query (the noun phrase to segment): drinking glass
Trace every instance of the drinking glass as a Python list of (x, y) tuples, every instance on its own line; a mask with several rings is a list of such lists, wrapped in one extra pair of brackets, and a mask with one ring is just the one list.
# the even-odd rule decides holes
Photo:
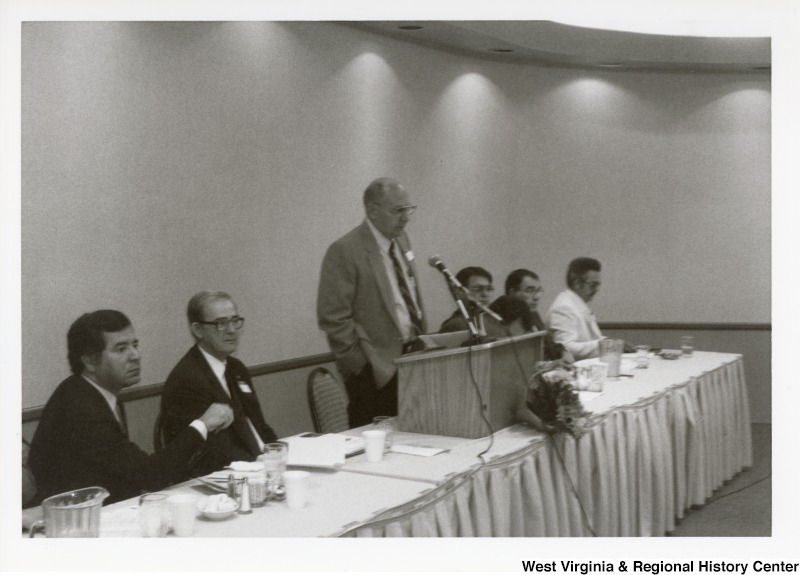
[(683, 357), (687, 358), (692, 357), (694, 348), (694, 337), (689, 335), (685, 335), (680, 337), (680, 347)]
[(640, 369), (645, 369), (649, 367), (649, 360), (650, 346), (645, 344), (640, 344), (635, 347), (636, 351), (636, 367)]
[(384, 444), (384, 455), (390, 452), (393, 442), (393, 438), (395, 430), (394, 418), (390, 416), (377, 416), (373, 418), (373, 428), (384, 430), (386, 434)]
[(168, 494), (164, 493), (149, 493), (140, 496), (139, 503), (139, 521), (143, 537), (165, 537), (168, 529), (169, 523)]
[(265, 451), (259, 458), (263, 464), (269, 498), (273, 500), (281, 500), (284, 496), (283, 473), (285, 473), (288, 456), (288, 445), (281, 443), (270, 443), (265, 446)]

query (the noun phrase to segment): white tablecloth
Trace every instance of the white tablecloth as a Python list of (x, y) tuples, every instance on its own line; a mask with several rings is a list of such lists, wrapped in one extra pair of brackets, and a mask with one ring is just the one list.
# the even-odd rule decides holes
[[(652, 536), (669, 532), (688, 507), (704, 503), (713, 490), (752, 462), (749, 409), (740, 355), (696, 352), (693, 358), (674, 360), (653, 359), (648, 370), (636, 370), (635, 377), (608, 383), (603, 393), (585, 405), (593, 413), (594, 425), (579, 441), (562, 434), (551, 439), (521, 425), (498, 432), (486, 464), (469, 464), (466, 455), (487, 444), (487, 439), (469, 440), (450, 452), (463, 454), (461, 474), (447, 479), (435, 491), (350, 530), (349, 536), (588, 536)], [(426, 462), (419, 459), (407, 463), (422, 477)]]
[[(703, 504), (713, 490), (752, 462), (750, 419), (741, 355), (696, 352), (694, 358), (675, 360), (654, 359), (647, 370), (634, 370), (634, 377), (608, 382), (604, 391), (584, 404), (592, 414), (592, 427), (579, 441), (564, 435), (550, 437), (521, 424), (496, 432), (490, 445), (490, 438), (469, 439), (397, 433), (396, 443), (447, 448), (447, 452), (431, 457), (391, 453), (380, 463), (368, 463), (363, 455), (349, 459), (340, 471), (314, 471), (307, 508), (292, 511), (283, 503), (274, 503), (220, 522), (197, 520), (195, 537), (402, 536), (650, 536), (668, 533), (689, 506)], [(135, 499), (105, 507), (100, 530), (103, 537), (139, 536)], [(188, 483), (167, 491), (193, 491)]]

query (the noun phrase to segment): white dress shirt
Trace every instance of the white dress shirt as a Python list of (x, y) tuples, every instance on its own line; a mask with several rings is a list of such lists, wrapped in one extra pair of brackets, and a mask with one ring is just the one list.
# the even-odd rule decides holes
[(573, 356), (577, 360), (599, 356), (598, 341), (604, 338), (600, 330), (593, 313), (586, 303), (580, 296), (570, 289), (566, 289), (557, 295), (547, 313), (546, 321), (553, 334), (554, 341), (563, 345)]
[[(231, 392), (225, 379), (225, 373), (227, 365), (225, 361), (224, 363), (214, 356), (208, 353), (199, 344), (197, 349), (199, 349), (209, 365), (225, 393), (230, 397), (231, 396)], [(243, 416), (247, 422), (249, 427), (255, 438), (262, 454), (266, 446), (265, 445), (248, 416), (244, 413)]]
[[(392, 242), (388, 239), (373, 225), (371, 221), (367, 218), (368, 225), (375, 238), (380, 250), (384, 267), (393, 295), (395, 314), (399, 321), (404, 341), (412, 340), (416, 335), (407, 307), (399, 288), (397, 275), (389, 252)], [(399, 244), (395, 241), (396, 249), (395, 254), (400, 264), (407, 282), (411, 297), (419, 310), (419, 304), (417, 300), (415, 279), (410, 275), (406, 254), (400, 253), (401, 249)]]

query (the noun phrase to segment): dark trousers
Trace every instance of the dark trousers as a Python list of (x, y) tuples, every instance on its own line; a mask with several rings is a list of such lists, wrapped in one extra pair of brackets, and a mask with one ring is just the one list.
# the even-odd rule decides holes
[(357, 427), (371, 423), (374, 417), (380, 415), (397, 416), (398, 406), (397, 373), (380, 389), (376, 386), (371, 365), (367, 364), (359, 374), (352, 375), (344, 382), (349, 396), (348, 415), (350, 427)]

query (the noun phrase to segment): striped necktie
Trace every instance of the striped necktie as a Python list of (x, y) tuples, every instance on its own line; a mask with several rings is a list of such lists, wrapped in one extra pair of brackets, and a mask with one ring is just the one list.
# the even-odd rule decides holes
[(422, 316), (421, 312), (415, 303), (412, 295), (402, 267), (395, 253), (396, 242), (393, 239), (390, 244), (389, 254), (392, 261), (400, 291), (409, 313), (410, 318), (413, 324), (415, 331), (415, 335), (423, 334), (422, 321)]

